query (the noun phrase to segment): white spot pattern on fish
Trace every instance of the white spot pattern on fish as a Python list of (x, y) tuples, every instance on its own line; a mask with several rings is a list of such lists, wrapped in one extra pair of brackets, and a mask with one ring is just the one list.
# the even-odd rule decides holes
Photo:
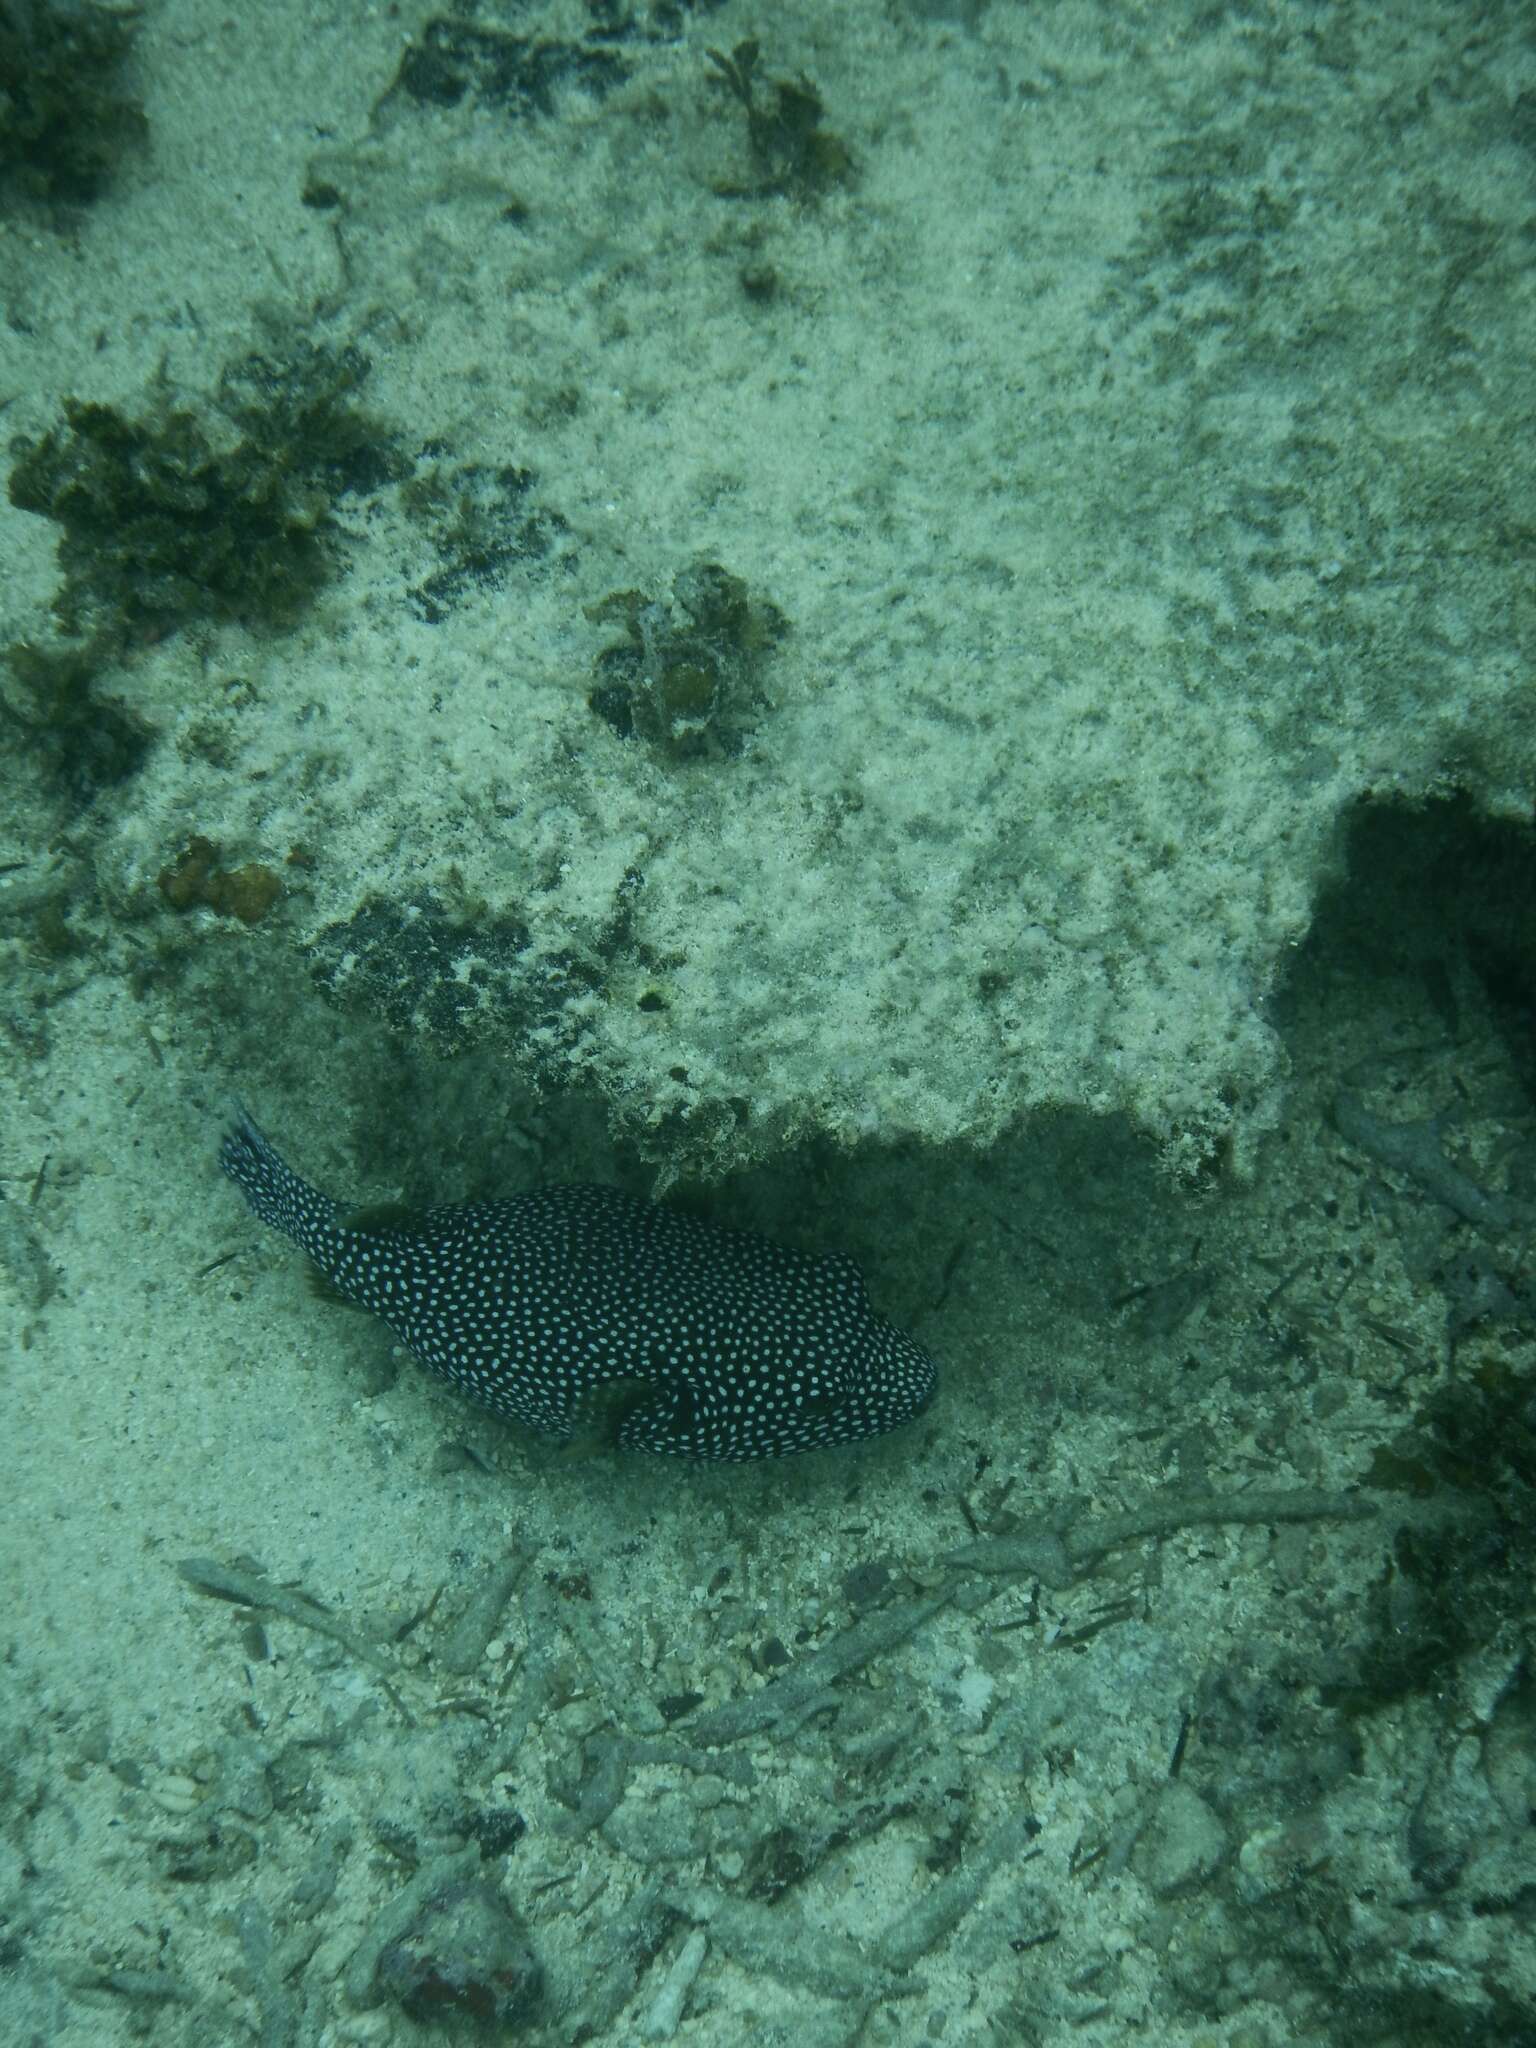
[(596, 1415), (611, 1441), (655, 1453), (744, 1461), (839, 1444), (890, 1430), (926, 1409), (936, 1387), (936, 1366), (921, 1347), (871, 1310), (859, 1269), (842, 1255), (810, 1256), (750, 1233), (729, 1231), (604, 1186), (553, 1186), (500, 1201), (434, 1208), (416, 1215), (368, 1211), (354, 1218), (296, 1174), (243, 1111), (223, 1138), (219, 1160), (260, 1219), (285, 1233), (308, 1254), (331, 1291), (379, 1315), (424, 1366), (497, 1414), (564, 1442), (586, 1433)]

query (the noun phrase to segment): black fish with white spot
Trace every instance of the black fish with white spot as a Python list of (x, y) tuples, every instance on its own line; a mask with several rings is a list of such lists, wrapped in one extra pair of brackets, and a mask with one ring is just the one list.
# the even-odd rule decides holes
[(748, 1233), (732, 1232), (603, 1186), (557, 1186), (502, 1200), (410, 1212), (376, 1209), (351, 1215), (296, 1174), (242, 1110), (222, 1141), (219, 1160), (259, 1218), (283, 1232), (309, 1255), (326, 1291), (378, 1314), (425, 1367), (495, 1413), (560, 1441), (597, 1439), (656, 1453), (738, 1461), (789, 1454), (882, 1434), (924, 1411), (936, 1390), (936, 1365), (915, 1342), (871, 1311), (860, 1270), (842, 1255), (811, 1256)]

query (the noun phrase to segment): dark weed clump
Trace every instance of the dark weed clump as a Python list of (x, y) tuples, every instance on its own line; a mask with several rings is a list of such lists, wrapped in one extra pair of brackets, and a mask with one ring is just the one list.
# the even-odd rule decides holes
[(141, 105), (125, 89), (122, 76), (138, 26), (138, 9), (93, 4), (93, 0), (0, 0), (0, 207), (17, 198), (73, 207), (95, 201), (107, 186), (118, 159), (148, 132)]

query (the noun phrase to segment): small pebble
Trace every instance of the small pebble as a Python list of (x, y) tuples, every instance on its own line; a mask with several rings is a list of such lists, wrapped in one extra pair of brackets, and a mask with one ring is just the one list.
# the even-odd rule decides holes
[(150, 1796), (166, 1813), (183, 1816), (193, 1811), (201, 1802), (203, 1794), (195, 1780), (181, 1773), (163, 1772), (150, 1779), (146, 1787)]

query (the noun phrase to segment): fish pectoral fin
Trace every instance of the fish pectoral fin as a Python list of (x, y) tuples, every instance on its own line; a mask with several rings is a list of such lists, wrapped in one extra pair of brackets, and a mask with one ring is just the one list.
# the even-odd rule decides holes
[(313, 1297), (328, 1303), (365, 1313), (371, 1313), (364, 1305), (340, 1289), (331, 1277), (318, 1264), (310, 1261), (307, 1272), (307, 1282), (309, 1291)]
[(568, 1435), (560, 1454), (571, 1461), (617, 1447), (623, 1425), (658, 1394), (653, 1383), (638, 1377), (623, 1377), (602, 1382), (587, 1391), (571, 1409)]

